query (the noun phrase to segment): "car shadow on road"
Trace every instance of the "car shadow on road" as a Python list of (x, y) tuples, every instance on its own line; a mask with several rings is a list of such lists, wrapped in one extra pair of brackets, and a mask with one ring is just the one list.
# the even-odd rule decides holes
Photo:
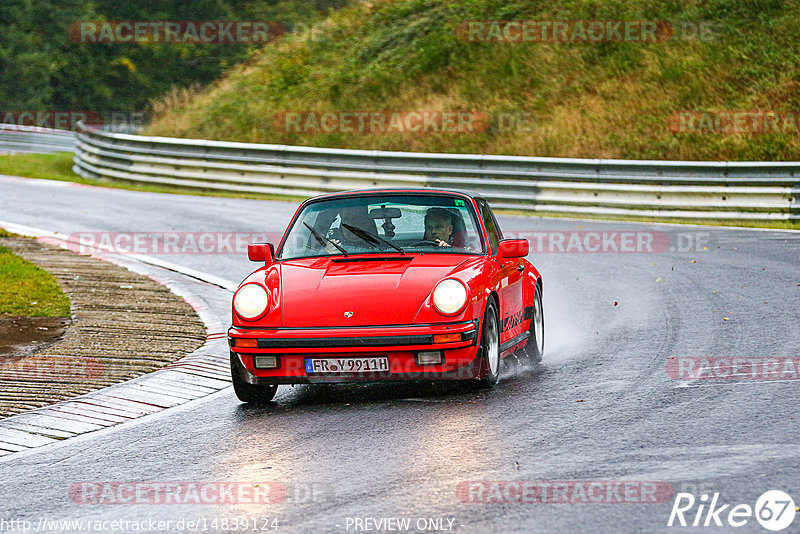
[(437, 381), (379, 382), (282, 386), (279, 390), (275, 400), (262, 405), (240, 404), (238, 410), (240, 415), (247, 415), (280, 412), (303, 407), (326, 406), (348, 407), (354, 405), (385, 404), (389, 402), (452, 403), (482, 403), (493, 397), (510, 394), (521, 386), (526, 387), (541, 380), (546, 371), (546, 367), (536, 363), (522, 364), (516, 360), (506, 359), (501, 368), (501, 381), (495, 388), (482, 388), (473, 381)]

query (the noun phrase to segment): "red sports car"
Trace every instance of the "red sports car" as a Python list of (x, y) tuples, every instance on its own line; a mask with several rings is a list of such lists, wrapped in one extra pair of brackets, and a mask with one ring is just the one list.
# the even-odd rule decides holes
[(478, 195), (446, 190), (422, 189), (380, 189), (327, 194), (302, 202), (276, 250), (272, 244), (250, 244), (249, 259), (264, 264), (242, 282), (233, 297), (232, 327), (228, 331), (233, 385), (238, 398), (245, 402), (266, 402), (273, 398), (279, 384), (350, 382), (385, 380), (475, 380), (488, 387), (497, 383), (501, 358), (512, 355), (540, 362), (545, 342), (541, 274), (526, 260), (528, 241), (521, 239), (505, 239), (486, 200)]

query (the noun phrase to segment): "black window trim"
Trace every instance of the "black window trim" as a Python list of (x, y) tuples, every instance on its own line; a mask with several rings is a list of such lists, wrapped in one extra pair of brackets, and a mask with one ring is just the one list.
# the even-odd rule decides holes
[[(378, 191), (374, 192), (366, 191), (355, 194), (342, 195), (338, 197), (343, 199), (385, 196), (417, 196), (450, 197), (464, 199), (471, 204), (476, 211), (474, 214), (481, 222), (483, 218), (478, 202), (486, 200), (480, 197), (473, 197), (468, 194), (454, 191)], [(300, 214), (309, 206), (316, 203), (330, 201), (336, 198), (336, 196), (323, 196), (306, 200), (298, 208), (286, 228), (278, 246), (273, 246), (273, 258), (275, 262), (290, 261), (312, 258), (341, 257), (341, 254), (323, 254), (298, 258), (278, 258), (277, 251), (283, 252), (283, 246), (290, 232)], [(468, 252), (443, 252), (439, 251), (413, 252), (407, 254), (421, 255), (428, 254), (444, 254), (478, 256), (488, 256), (490, 245), (488, 241), (488, 233), (485, 237), (478, 227), (478, 234), (484, 249), (482, 253)], [(363, 255), (376, 254), (376, 252), (356, 252), (349, 255)]]
[[(484, 206), (491, 218), (498, 235), (498, 245), (492, 251), (491, 256), (493, 257), (497, 255), (499, 251), (499, 243), (504, 240), (502, 231), (488, 202), (485, 198), (475, 199), (481, 212), (481, 216), (485, 227), (487, 240), (490, 240), (489, 231), (488, 227), (486, 227), (486, 222), (483, 214)], [(490, 242), (486, 245), (492, 246)]]

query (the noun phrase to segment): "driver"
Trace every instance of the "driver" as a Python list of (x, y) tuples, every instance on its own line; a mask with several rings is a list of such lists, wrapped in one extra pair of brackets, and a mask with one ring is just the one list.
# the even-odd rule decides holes
[(423, 239), (436, 242), (441, 247), (451, 247), (453, 227), (453, 216), (447, 209), (435, 207), (427, 210), (425, 217), (425, 231)]

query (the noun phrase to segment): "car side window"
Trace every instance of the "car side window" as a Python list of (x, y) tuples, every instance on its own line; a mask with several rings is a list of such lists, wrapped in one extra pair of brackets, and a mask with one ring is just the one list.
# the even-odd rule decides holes
[(494, 217), (494, 216), (485, 200), (480, 199), (478, 203), (488, 236), (493, 256), (497, 253), (502, 235)]

